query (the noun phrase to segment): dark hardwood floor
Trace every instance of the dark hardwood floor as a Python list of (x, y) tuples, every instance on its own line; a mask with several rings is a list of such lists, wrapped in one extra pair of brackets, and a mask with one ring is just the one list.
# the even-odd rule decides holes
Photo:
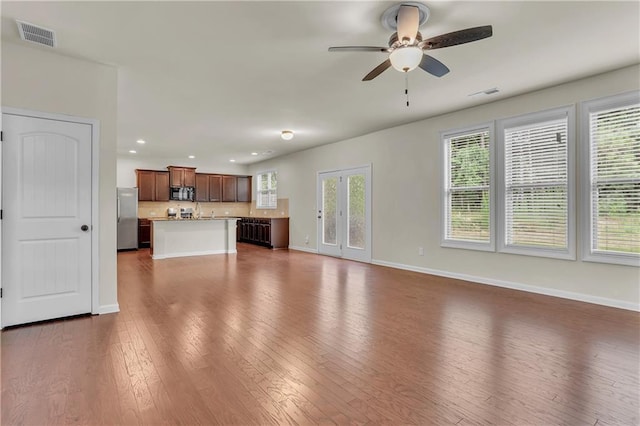
[(152, 261), (147, 250), (118, 254), (120, 313), (48, 322), (2, 331), (2, 424), (358, 424), (635, 425), (639, 424), (640, 317), (637, 313), (292, 251), (276, 251), (240, 244), (238, 255), (222, 255)]

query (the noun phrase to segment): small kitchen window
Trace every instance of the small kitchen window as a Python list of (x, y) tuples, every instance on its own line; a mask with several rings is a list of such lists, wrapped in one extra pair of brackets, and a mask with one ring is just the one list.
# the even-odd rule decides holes
[(277, 208), (277, 175), (276, 171), (270, 171), (266, 172), (263, 172), (257, 175), (256, 196), (256, 208), (261, 209), (273, 209)]

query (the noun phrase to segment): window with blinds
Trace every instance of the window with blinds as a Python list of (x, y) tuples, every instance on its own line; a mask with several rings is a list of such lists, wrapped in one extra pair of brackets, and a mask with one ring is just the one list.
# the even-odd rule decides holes
[(264, 209), (273, 209), (277, 208), (277, 176), (275, 170), (258, 174), (257, 179), (256, 202), (256, 207)]
[(500, 126), (501, 130), (502, 173), (501, 216), (502, 229), (501, 242), (501, 250), (516, 253), (566, 258), (575, 258), (575, 250), (571, 231), (573, 220), (571, 184), (572, 178), (570, 167), (572, 157), (570, 126), (568, 108), (542, 113), (529, 115), (503, 121)]
[(626, 263), (625, 258), (633, 264), (637, 264), (640, 257), (640, 101), (637, 93), (630, 96), (612, 97), (597, 101), (585, 103), (583, 119), (587, 128), (588, 146), (589, 193), (585, 197), (589, 202), (588, 209), (589, 215), (588, 244), (587, 253), (591, 255), (608, 255), (608, 259), (616, 258), (615, 263)]
[(493, 250), (492, 225), (492, 199), (491, 186), (492, 166), (491, 155), (492, 149), (491, 132), (488, 126), (460, 132), (443, 134), (442, 139), (445, 160), (443, 198), (443, 232), (442, 245), (444, 246)]

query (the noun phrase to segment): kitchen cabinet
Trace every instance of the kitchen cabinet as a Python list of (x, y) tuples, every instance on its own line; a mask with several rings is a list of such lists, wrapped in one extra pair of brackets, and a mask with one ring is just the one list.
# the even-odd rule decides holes
[(196, 186), (196, 177), (195, 168), (188, 167), (184, 167), (168, 166), (170, 177), (170, 187), (192, 187)]
[(237, 235), (238, 241), (260, 245), (276, 249), (281, 248), (288, 248), (289, 240), (289, 218), (261, 218), (243, 217), (238, 222), (238, 226)]
[(222, 201), (222, 175), (203, 174), (197, 173), (195, 179), (195, 201), (202, 202), (218, 202)]
[(139, 201), (169, 201), (169, 172), (149, 170), (141, 170), (139, 168), (136, 172), (137, 176), (138, 198)]
[(222, 201), (222, 196), (223, 192), (222, 187), (223, 178), (222, 175), (209, 175), (209, 201), (214, 202), (218, 202)]
[(150, 247), (151, 235), (151, 223), (149, 219), (139, 218), (138, 221), (138, 248), (146, 248)]
[(236, 176), (237, 190), (237, 202), (251, 202), (251, 184), (252, 178), (249, 176)]
[(237, 181), (236, 176), (222, 175), (222, 202), (236, 202), (237, 198)]
[(200, 202), (206, 202), (210, 201), (209, 196), (210, 191), (209, 180), (210, 175), (204, 174), (196, 173), (195, 178), (195, 201)]

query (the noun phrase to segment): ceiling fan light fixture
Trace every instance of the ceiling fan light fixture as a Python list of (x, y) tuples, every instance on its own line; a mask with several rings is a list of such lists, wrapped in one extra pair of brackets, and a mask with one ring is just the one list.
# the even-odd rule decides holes
[(392, 51), (389, 57), (392, 66), (397, 70), (401, 72), (408, 72), (418, 67), (423, 57), (423, 50), (416, 46), (408, 46), (404, 47), (399, 47)]
[(283, 140), (287, 140), (287, 141), (292, 139), (294, 135), (293, 131), (289, 130), (283, 130), (281, 133), (281, 137)]

